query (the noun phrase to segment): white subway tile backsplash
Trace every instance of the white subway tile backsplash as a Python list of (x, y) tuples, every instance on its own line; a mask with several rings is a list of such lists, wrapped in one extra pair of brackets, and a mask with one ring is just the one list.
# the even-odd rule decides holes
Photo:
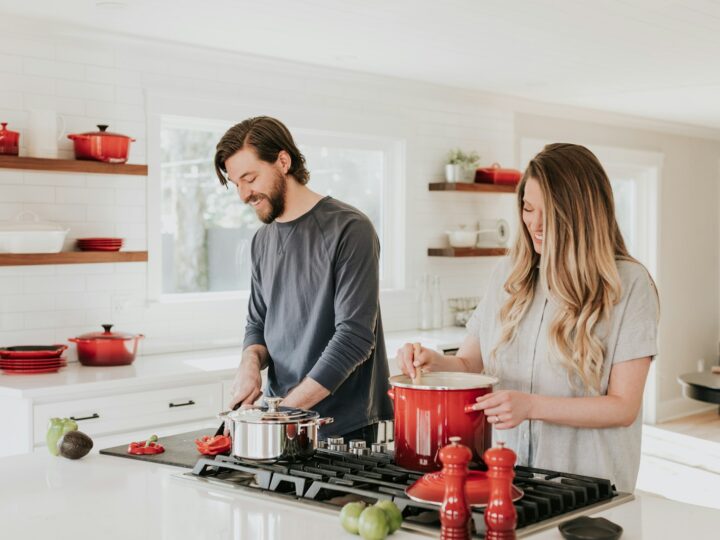
[(61, 79), (83, 79), (85, 74), (85, 66), (79, 63), (71, 62), (63, 62), (56, 59), (53, 60), (28, 58), (24, 60), (23, 68), (23, 72), (32, 75), (46, 76)]
[(43, 186), (76, 187), (85, 187), (85, 178), (82, 174), (74, 173), (48, 173), (32, 171), (25, 171), (25, 177), (28, 185)]
[(80, 275), (68, 275), (56, 276), (24, 276), (21, 290), (25, 293), (34, 294), (41, 293), (80, 292), (86, 290), (85, 281), (88, 277)]
[(104, 274), (109, 275), (114, 273), (115, 269), (115, 263), (100, 263), (96, 264), (85, 264), (59, 265), (55, 267), (58, 276), (75, 275), (75, 274), (88, 276), (93, 275)]
[(86, 210), (86, 218), (88, 222), (114, 223), (116, 219), (116, 207), (108, 205), (89, 205)]
[(106, 84), (100, 84), (88, 82), (82, 82), (66, 80), (58, 80), (56, 87), (56, 95), (66, 97), (76, 98), (90, 100), (108, 101), (112, 102), (115, 97), (114, 86)]
[(0, 277), (0, 295), (5, 294), (16, 294), (22, 291), (23, 282), (24, 278), (20, 276), (7, 276), (5, 277)]
[(71, 229), (67, 236), (70, 238), (83, 238), (106, 237), (116, 237), (115, 225), (111, 223), (91, 222), (74, 222), (65, 224)]
[(0, 312), (20, 312), (43, 311), (55, 309), (55, 299), (53, 295), (43, 294), (9, 294), (0, 296)]
[(12, 313), (0, 312), (0, 332), (5, 332), (24, 329), (24, 314), (20, 313)]
[(73, 309), (106, 308), (110, 308), (110, 292), (88, 292), (83, 294), (77, 293), (59, 293), (55, 295), (55, 303), (56, 309), (66, 310)]
[[(0, 109), (15, 109), (22, 110), (24, 106), (23, 94), (19, 91), (4, 91), (0, 91)], [(12, 129), (13, 131), (17, 131), (19, 126), (12, 126), (8, 125), (8, 129)], [(6, 120), (3, 116), (3, 121), (7, 121)]]
[(131, 262), (129, 263), (115, 263), (115, 272), (119, 274), (145, 274), (147, 271), (147, 262)]
[[(116, 116), (127, 121), (136, 121), (141, 122), (145, 120), (146, 116), (145, 107), (141, 104), (130, 104), (118, 102), (116, 106)], [(136, 134), (139, 138), (140, 133)], [(137, 145), (142, 146), (144, 145)]]
[(9, 276), (43, 275), (54, 275), (57, 267), (53, 265), (38, 265), (36, 266), (8, 266), (0, 267), (0, 277)]
[(86, 207), (81, 205), (46, 204), (28, 203), (22, 203), (22, 209), (31, 211), (37, 214), (41, 219), (54, 222), (65, 225), (70, 222), (86, 219)]
[(87, 116), (99, 118), (103, 119), (102, 123), (110, 125), (109, 131), (115, 132), (113, 125), (112, 125), (118, 115), (117, 110), (118, 104), (113, 102), (101, 101), (87, 100), (85, 104), (85, 109)]
[(22, 203), (0, 203), (0, 220), (7, 220), (15, 218), (22, 210)]
[(58, 60), (95, 66), (111, 67), (115, 65), (115, 49), (110, 45), (102, 45), (93, 40), (75, 40), (71, 41), (62, 41), (57, 43), (56, 56)]
[(116, 190), (115, 201), (117, 205), (141, 207), (144, 208), (146, 203), (146, 191), (143, 189), (137, 189), (121, 188)]
[(7, 72), (20, 73), (22, 70), (22, 56), (17, 55), (0, 54), (0, 72)]
[[(41, 345), (51, 345), (57, 343), (56, 334), (55, 329), (44, 329), (19, 330), (7, 332), (0, 332), (0, 346), (4, 346)], [(60, 343), (65, 342), (64, 338)]]
[(116, 101), (119, 103), (135, 105), (142, 105), (144, 102), (144, 94), (142, 88), (139, 86), (134, 87), (128, 86), (118, 86), (116, 89)]
[(0, 185), (0, 200), (6, 202), (24, 202), (51, 203), (55, 202), (55, 193), (53, 188), (25, 185)]

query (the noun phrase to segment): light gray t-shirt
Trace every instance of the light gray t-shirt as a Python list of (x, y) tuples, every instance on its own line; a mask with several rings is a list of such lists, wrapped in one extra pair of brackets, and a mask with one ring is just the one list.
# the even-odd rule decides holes
[[(557, 306), (538, 282), (530, 308), (519, 324), (515, 339), (491, 355), (500, 338), (499, 311), (508, 296), (503, 287), (511, 269), (510, 259), (505, 258), (493, 272), (484, 298), (467, 324), (468, 332), (479, 338), (485, 371), (500, 378), (497, 388), (558, 397), (581, 397), (585, 395), (581, 385), (571, 385), (566, 370), (557, 359), (550, 357), (548, 338), (549, 327), (557, 312)], [(640, 458), (642, 413), (631, 426), (611, 428), (578, 428), (536, 420), (526, 421), (510, 430), (493, 430), (493, 441), (503, 441), (518, 454), (517, 464), (610, 479), (619, 491), (633, 491), (636, 483)], [(659, 309), (655, 288), (644, 266), (634, 262), (617, 261), (622, 284), (621, 300), (614, 307), (607, 322), (597, 326), (606, 351), (601, 380), (601, 394), (606, 396), (611, 368), (615, 364), (643, 357), (654, 357), (657, 353), (657, 324)]]

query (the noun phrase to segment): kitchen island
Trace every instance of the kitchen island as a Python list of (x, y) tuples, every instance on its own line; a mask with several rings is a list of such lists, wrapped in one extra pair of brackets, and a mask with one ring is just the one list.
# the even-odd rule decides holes
[[(187, 470), (91, 453), (79, 461), (72, 461), (43, 452), (0, 458), (0, 537), (61, 540), (108, 539), (171, 539), (175, 540), (226, 539), (275, 540), (295, 538), (359, 539), (341, 529), (336, 511), (242, 490), (219, 486), (183, 476)], [(720, 511), (681, 503), (644, 493), (635, 493), (637, 499), (598, 513), (625, 528), (623, 540), (674, 538), (701, 539), (715, 537), (720, 520)], [(561, 538), (556, 527), (527, 537), (540, 540)], [(392, 539), (428, 538), (424, 534), (402, 530), (393, 534)]]

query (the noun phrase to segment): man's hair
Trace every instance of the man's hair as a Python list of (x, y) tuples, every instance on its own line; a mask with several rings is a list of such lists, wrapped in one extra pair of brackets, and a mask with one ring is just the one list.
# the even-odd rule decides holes
[(291, 163), (288, 173), (294, 177), (300, 184), (306, 184), (309, 180), (309, 173), (305, 166), (305, 158), (296, 146), (291, 134), (285, 125), (274, 117), (260, 116), (247, 119), (229, 129), (223, 136), (217, 144), (214, 162), (217, 175), (222, 185), (227, 186), (228, 181), (225, 161), (247, 145), (255, 149), (259, 159), (271, 163), (275, 163), (281, 150), (285, 150), (291, 156)]

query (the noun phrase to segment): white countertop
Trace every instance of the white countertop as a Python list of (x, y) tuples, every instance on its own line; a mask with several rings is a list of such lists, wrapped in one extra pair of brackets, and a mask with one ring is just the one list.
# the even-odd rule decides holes
[[(0, 528), (3, 538), (51, 538), (55, 540), (114, 539), (160, 539), (187, 540), (213, 539), (283, 540), (298, 537), (307, 538), (359, 539), (341, 529), (337, 513), (240, 490), (229, 489), (176, 477), (187, 470), (92, 453), (77, 462), (38, 453), (0, 458)], [(649, 494), (637, 493), (636, 499), (598, 514), (624, 527), (623, 540), (653, 540), (669, 538), (701, 539), (715, 537), (720, 520), (720, 511), (672, 501)], [(538, 540), (561, 539), (558, 529), (554, 528), (529, 536)], [(401, 530), (391, 537), (396, 540), (428, 537), (419, 533)]]
[[(0, 374), (0, 397), (51, 399), (63, 396), (71, 396), (78, 393), (117, 391), (128, 389), (137, 390), (163, 385), (194, 384), (215, 381), (221, 378), (231, 379), (239, 363), (242, 349), (234, 348), (199, 350), (185, 352), (139, 356), (131, 366), (103, 367), (87, 367), (75, 362), (62, 369), (57, 373), (26, 376)], [(467, 331), (461, 327), (450, 327), (437, 330), (425, 331), (416, 330), (386, 333), (385, 338), (391, 374), (399, 373), (393, 360), (397, 349), (405, 343), (419, 341), (425, 346), (437, 349), (446, 346), (459, 346)]]

